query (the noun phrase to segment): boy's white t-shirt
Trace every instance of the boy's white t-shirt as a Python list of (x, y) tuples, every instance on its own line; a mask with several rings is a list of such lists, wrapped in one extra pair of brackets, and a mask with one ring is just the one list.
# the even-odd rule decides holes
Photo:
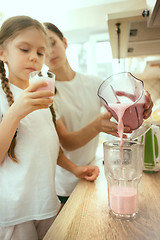
[[(60, 203), (56, 195), (55, 188), (55, 172), (58, 154), (59, 152), (59, 141), (52, 119), (51, 113), (49, 109), (44, 109), (42, 110), (37, 110), (31, 113), (21, 120), (18, 128), (16, 140), (15, 154), (18, 161), (18, 163), (13, 162), (7, 155), (0, 167), (0, 226), (10, 226), (32, 220), (37, 220), (46, 219), (56, 215), (60, 208)], [(4, 93), (0, 83), (0, 121), (9, 109), (9, 107), (6, 96)], [(15, 100), (21, 94), (22, 90), (11, 84), (9, 84)]]
[[(61, 118), (66, 127), (69, 132), (77, 131), (84, 127), (98, 117), (100, 113), (101, 103), (99, 98), (97, 94), (98, 88), (103, 80), (99, 78), (94, 76), (84, 75), (76, 72), (74, 79), (70, 81), (56, 81), (56, 87), (57, 91), (54, 97), (54, 107), (57, 115), (57, 119)], [(64, 153), (69, 159), (75, 163), (80, 166), (90, 164), (94, 160), (97, 147), (98, 143), (98, 135), (84, 146), (80, 148), (73, 151), (67, 151), (63, 149)], [(69, 196), (75, 187), (79, 180), (72, 174), (59, 166), (56, 166), (56, 190), (58, 195), (63, 196)]]

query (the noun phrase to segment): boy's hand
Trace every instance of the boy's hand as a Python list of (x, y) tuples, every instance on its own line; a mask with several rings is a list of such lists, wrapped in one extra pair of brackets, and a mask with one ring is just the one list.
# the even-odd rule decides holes
[[(102, 132), (118, 137), (119, 137), (118, 130), (118, 124), (110, 120), (112, 116), (113, 115), (109, 112), (107, 111), (104, 113), (100, 114), (98, 118), (96, 119), (96, 123), (99, 129), (99, 130), (97, 131)], [(124, 127), (124, 133), (131, 133), (132, 132), (130, 128), (128, 127)], [(125, 138), (128, 137), (124, 134), (123, 137)]]
[(153, 102), (150, 95), (146, 90), (145, 92), (145, 98), (144, 113), (144, 119), (146, 119), (150, 116), (152, 112)]
[(74, 173), (76, 177), (85, 179), (89, 181), (93, 181), (96, 180), (97, 176), (98, 178), (99, 172), (99, 168), (96, 166), (90, 165), (92, 166), (77, 166), (74, 171)]

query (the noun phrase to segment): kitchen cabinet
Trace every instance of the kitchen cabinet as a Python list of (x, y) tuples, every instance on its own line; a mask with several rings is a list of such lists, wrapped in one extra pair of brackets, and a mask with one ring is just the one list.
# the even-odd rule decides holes
[[(152, 5), (146, 5), (146, 8), (132, 11), (119, 12), (107, 15), (107, 19), (109, 35), (111, 45), (112, 49), (112, 54), (113, 58), (119, 58), (117, 59), (123, 58), (145, 56), (152, 56), (160, 54), (160, 0), (154, 1), (156, 0), (149, 0), (152, 1)], [(147, 15), (143, 14), (144, 10), (149, 11)], [(119, 31), (117, 28), (117, 24), (119, 24)]]

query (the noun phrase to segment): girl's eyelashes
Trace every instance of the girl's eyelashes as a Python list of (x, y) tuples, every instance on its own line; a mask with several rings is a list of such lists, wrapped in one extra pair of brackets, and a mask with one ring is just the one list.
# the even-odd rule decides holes
[[(29, 52), (29, 49), (21, 48), (19, 49), (24, 52)], [(44, 52), (37, 52), (37, 55), (42, 56), (44, 56)]]
[(20, 50), (24, 52), (28, 52), (28, 49), (20, 48)]
[(44, 56), (44, 53), (38, 52), (36, 53), (40, 56)]

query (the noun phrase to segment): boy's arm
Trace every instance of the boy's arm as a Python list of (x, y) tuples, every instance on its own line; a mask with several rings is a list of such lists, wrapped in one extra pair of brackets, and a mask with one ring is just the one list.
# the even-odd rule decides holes
[(93, 181), (98, 177), (99, 173), (99, 168), (96, 166), (91, 165), (87, 166), (78, 166), (68, 159), (63, 153), (61, 149), (60, 150), (57, 162), (57, 164), (67, 170), (74, 174), (77, 178), (83, 178), (89, 181)]

